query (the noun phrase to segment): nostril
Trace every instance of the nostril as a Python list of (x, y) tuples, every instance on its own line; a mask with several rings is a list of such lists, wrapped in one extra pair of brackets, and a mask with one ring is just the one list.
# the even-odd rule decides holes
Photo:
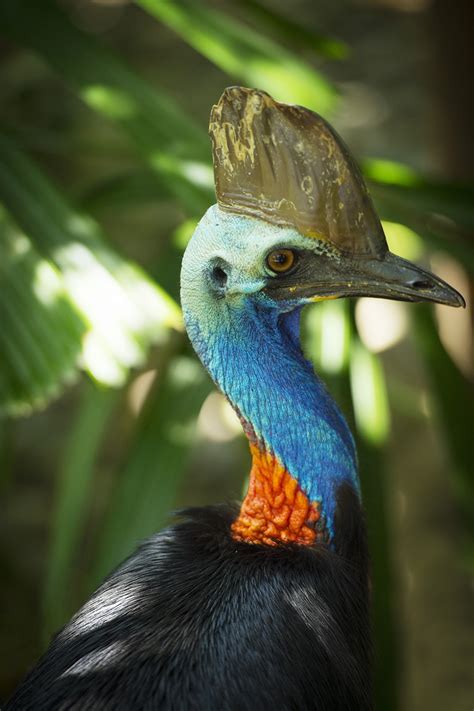
[(212, 277), (215, 284), (221, 288), (225, 286), (227, 282), (228, 276), (222, 267), (218, 266), (215, 266), (212, 271)]
[(415, 279), (413, 280), (408, 282), (408, 286), (409, 286), (416, 289), (428, 289), (432, 288), (433, 284), (428, 280), (419, 279)]

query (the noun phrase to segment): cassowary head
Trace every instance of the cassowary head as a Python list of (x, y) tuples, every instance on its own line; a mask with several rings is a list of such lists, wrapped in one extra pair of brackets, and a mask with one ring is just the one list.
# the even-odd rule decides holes
[(211, 207), (200, 223), (187, 250), (183, 264), (183, 303), (186, 314), (193, 296), (198, 294), (204, 311), (209, 298), (215, 311), (225, 318), (228, 311), (251, 303), (267, 309), (287, 312), (312, 301), (349, 296), (370, 296), (409, 301), (429, 301), (455, 306), (465, 305), (461, 295), (439, 278), (390, 252), (380, 223), (359, 170), (341, 139), (319, 115), (305, 108), (277, 103), (265, 92), (234, 87), (226, 90), (212, 112), (210, 124), (218, 205)]

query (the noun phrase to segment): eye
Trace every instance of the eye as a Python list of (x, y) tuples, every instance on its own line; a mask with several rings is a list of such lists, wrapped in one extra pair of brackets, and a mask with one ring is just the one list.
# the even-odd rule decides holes
[(295, 262), (296, 258), (295, 252), (290, 249), (278, 249), (269, 253), (266, 259), (267, 267), (272, 271), (279, 274), (287, 272), (291, 269)]

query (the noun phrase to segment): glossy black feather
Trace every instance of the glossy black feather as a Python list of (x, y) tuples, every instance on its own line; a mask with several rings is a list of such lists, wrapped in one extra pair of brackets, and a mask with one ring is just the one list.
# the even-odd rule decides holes
[(106, 581), (57, 637), (4, 709), (9, 711), (158, 709), (165, 711), (244, 711), (365, 710), (371, 708), (367, 552), (364, 527), (358, 499), (347, 485), (338, 492), (335, 550), (291, 545), (272, 547), (235, 542), (230, 535), (230, 525), (237, 511), (227, 505), (184, 511), (184, 520), (149, 539), (125, 562)]

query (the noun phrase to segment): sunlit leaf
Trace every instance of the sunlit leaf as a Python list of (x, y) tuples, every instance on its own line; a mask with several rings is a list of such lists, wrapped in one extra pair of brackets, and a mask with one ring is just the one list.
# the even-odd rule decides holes
[(309, 310), (306, 319), (306, 326), (311, 337), (307, 339), (307, 353), (320, 373), (331, 376), (342, 373), (347, 366), (348, 362), (351, 334), (348, 306), (344, 301), (331, 300), (318, 303)]
[(414, 169), (407, 165), (396, 161), (380, 159), (373, 159), (365, 158), (362, 162), (364, 173), (367, 178), (377, 183), (396, 186), (415, 187), (421, 185), (422, 179)]
[[(122, 385), (130, 368), (142, 364), (151, 343), (164, 336), (169, 327), (182, 328), (179, 308), (169, 296), (148, 278), (138, 266), (123, 259), (106, 244), (98, 226), (93, 220), (74, 211), (27, 157), (3, 137), (0, 141), (0, 196), (12, 216), (32, 241), (36, 249), (59, 271), (68, 296), (87, 327), (82, 343), (82, 365), (99, 382), (110, 385)], [(38, 380), (46, 377), (45, 373), (38, 372)]]
[(370, 443), (378, 445), (386, 441), (390, 426), (390, 420), (384, 374), (380, 359), (363, 346), (359, 340), (354, 340), (351, 345), (350, 362), (350, 367), (352, 398), (357, 429), (363, 437), (367, 439)]
[(270, 30), (279, 35), (283, 41), (290, 41), (294, 46), (299, 48), (303, 47), (314, 51), (322, 56), (332, 59), (341, 59), (347, 56), (349, 48), (341, 41), (325, 36), (307, 28), (304, 24), (294, 20), (291, 6), (288, 6), (286, 14), (280, 14), (276, 8), (267, 6), (259, 0), (238, 0), (238, 4), (253, 18), (259, 21), (262, 31), (266, 33)]
[(0, 0), (0, 24), (3, 31), (16, 41), (36, 51), (70, 84), (75, 87), (84, 101), (94, 110), (119, 124), (125, 131), (160, 182), (161, 189), (178, 197), (192, 214), (201, 214), (213, 200), (212, 173), (209, 162), (209, 150), (207, 136), (186, 113), (180, 110), (169, 96), (157, 87), (151, 87), (110, 52), (95, 38), (77, 28), (53, 0), (15, 0), (14, 4), (7, 0)]
[(423, 256), (424, 248), (423, 242), (418, 234), (405, 225), (400, 223), (383, 220), (382, 223), (389, 248), (392, 252), (408, 260), (415, 261), (419, 260)]
[(86, 330), (86, 324), (69, 298), (61, 274), (53, 264), (39, 254), (27, 237), (19, 231), (3, 211), (0, 215), (0, 414), (15, 415), (29, 415), (33, 409), (43, 406), (52, 398), (58, 395), (64, 385), (74, 378), (81, 349), (81, 339)]
[(267, 91), (276, 99), (284, 102), (297, 103), (314, 109), (323, 114), (327, 113), (334, 105), (336, 95), (334, 90), (326, 79), (295, 55), (284, 49), (266, 36), (261, 34), (214, 8), (209, 8), (203, 3), (186, 0), (135, 0), (139, 5), (172, 28), (192, 46), (230, 76), (247, 85)]

